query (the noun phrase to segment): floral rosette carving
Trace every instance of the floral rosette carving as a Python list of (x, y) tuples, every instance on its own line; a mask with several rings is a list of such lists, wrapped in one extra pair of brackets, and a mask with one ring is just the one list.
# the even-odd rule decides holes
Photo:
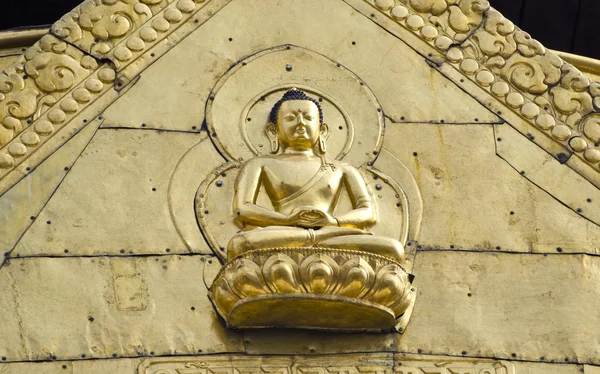
[(399, 263), (385, 257), (364, 252), (326, 248), (314, 248), (280, 248), (256, 250), (248, 252), (233, 259), (222, 268), (211, 288), (211, 296), (220, 314), (226, 320), (238, 302), (250, 298), (268, 295), (316, 295), (325, 298), (336, 297), (346, 300), (356, 299), (390, 309), (396, 318), (405, 312), (414, 299), (414, 290), (411, 284), (411, 277)]
[(64, 42), (50, 35), (46, 35), (33, 46), (29, 48), (19, 60), (6, 68), (0, 75), (0, 146), (4, 146), (20, 133), (62, 97), (68, 91), (87, 77), (98, 67), (96, 60)]

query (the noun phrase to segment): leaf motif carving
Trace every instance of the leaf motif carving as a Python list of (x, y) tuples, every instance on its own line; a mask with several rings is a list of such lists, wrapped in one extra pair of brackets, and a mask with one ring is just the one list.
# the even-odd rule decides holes
[(408, 273), (397, 263), (387, 258), (370, 253), (330, 248), (317, 248), (311, 247), (283, 248), (261, 249), (247, 252), (234, 258), (223, 266), (211, 288), (212, 299), (216, 307), (225, 318), (244, 299), (253, 298), (254, 301), (277, 299), (278, 294), (284, 299), (294, 298), (296, 294), (299, 299), (307, 298), (330, 300), (337, 297), (337, 302), (353, 302), (346, 299), (356, 299), (355, 302), (368, 301), (390, 308), (398, 317), (405, 312), (414, 299)]
[(351, 297), (359, 297), (370, 290), (375, 280), (375, 273), (372, 267), (366, 261), (361, 258), (352, 258), (344, 263), (341, 270), (341, 278), (342, 276), (341, 286), (337, 294), (342, 296)]
[(323, 293), (327, 293), (334, 289), (337, 284), (339, 277), (339, 265), (331, 258), (329, 256), (317, 253), (305, 258), (301, 263), (299, 269), (302, 281), (307, 290), (316, 294)]
[(268, 286), (272, 291), (282, 293), (298, 293), (303, 292), (300, 285), (299, 279), (298, 266), (289, 256), (282, 254), (278, 254), (268, 258), (263, 267), (263, 274)]
[(234, 291), (241, 297), (250, 297), (265, 294), (266, 292), (264, 288), (265, 284), (260, 267), (254, 262), (243, 258), (236, 267), (235, 273), (234, 271), (229, 281)]
[(409, 284), (408, 279), (408, 275), (398, 266), (394, 264), (390, 264), (384, 266), (377, 271), (375, 283), (371, 293), (367, 297), (374, 302), (386, 306), (396, 303), (397, 297), (401, 298), (404, 293), (406, 285)]

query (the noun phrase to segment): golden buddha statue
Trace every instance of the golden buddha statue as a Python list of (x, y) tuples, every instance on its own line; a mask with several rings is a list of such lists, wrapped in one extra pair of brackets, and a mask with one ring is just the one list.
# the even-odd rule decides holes
[[(233, 208), (237, 224), (243, 229), (231, 239), (228, 246), (229, 259), (251, 250), (281, 247), (320, 247), (362, 251), (385, 256), (400, 263), (404, 262), (404, 249), (400, 242), (391, 238), (375, 236), (367, 230), (376, 223), (375, 207), (365, 182), (359, 171), (351, 165), (326, 158), (326, 143), (329, 133), (328, 127), (323, 121), (323, 111), (318, 101), (298, 89), (290, 89), (272, 108), (266, 129), (271, 145), (271, 155), (253, 158), (244, 164), (236, 181)], [(348, 193), (353, 207), (350, 211), (334, 216), (335, 209), (344, 187)], [(262, 187), (275, 209), (258, 206), (257, 200)]]

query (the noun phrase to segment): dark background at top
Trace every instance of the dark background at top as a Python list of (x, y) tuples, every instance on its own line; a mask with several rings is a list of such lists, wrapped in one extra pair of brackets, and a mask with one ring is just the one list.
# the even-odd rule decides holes
[[(600, 0), (490, 0), (492, 5), (506, 16), (549, 48), (600, 59), (600, 33), (596, 25), (600, 20)], [(49, 25), (83, 1), (81, 0), (0, 0), (0, 30), (22, 27)]]

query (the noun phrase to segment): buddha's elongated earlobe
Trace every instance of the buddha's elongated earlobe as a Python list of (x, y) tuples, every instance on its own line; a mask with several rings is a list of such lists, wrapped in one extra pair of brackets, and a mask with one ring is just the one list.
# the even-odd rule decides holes
[(329, 128), (327, 124), (323, 123), (320, 127), (320, 132), (318, 144), (319, 150), (322, 154), (325, 154), (327, 149), (326, 143), (327, 139), (329, 136)]
[(270, 141), (271, 147), (271, 153), (274, 154), (278, 153), (279, 149), (279, 141), (277, 137)]
[(326, 140), (323, 136), (319, 136), (319, 140), (318, 144), (320, 152), (323, 154), (325, 154), (327, 149), (326, 144)]
[(274, 154), (278, 153), (280, 145), (279, 144), (279, 139), (276, 126), (274, 124), (270, 123), (265, 127), (265, 132), (270, 142), (271, 153)]

